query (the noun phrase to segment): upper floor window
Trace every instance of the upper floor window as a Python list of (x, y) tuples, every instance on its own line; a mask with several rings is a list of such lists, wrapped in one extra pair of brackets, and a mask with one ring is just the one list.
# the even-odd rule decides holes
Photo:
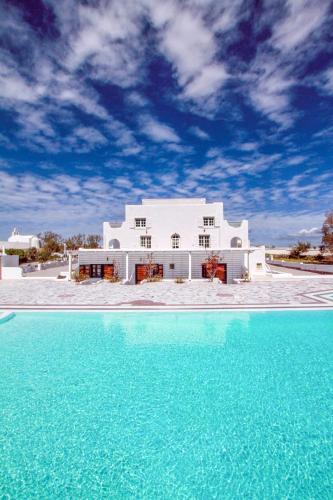
[(205, 248), (209, 248), (210, 246), (210, 235), (199, 235), (199, 246)]
[(146, 218), (135, 218), (135, 227), (138, 228), (145, 228), (146, 226)]
[(173, 249), (177, 249), (180, 248), (180, 238), (179, 234), (176, 233), (171, 236), (171, 245)]
[(215, 218), (213, 217), (203, 217), (203, 226), (214, 226), (215, 224)]
[(151, 236), (146, 236), (146, 235), (144, 236), (140, 236), (140, 246), (146, 248), (151, 248)]

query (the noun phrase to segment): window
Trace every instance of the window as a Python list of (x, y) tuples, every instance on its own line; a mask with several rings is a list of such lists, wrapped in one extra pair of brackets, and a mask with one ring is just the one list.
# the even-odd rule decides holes
[(146, 226), (146, 218), (136, 218), (135, 221), (135, 227), (138, 228), (145, 228)]
[(140, 239), (140, 246), (146, 248), (151, 248), (151, 236), (141, 236)]
[(174, 263), (170, 263), (169, 265), (169, 269), (172, 270), (176, 269), (175, 268), (175, 264)]
[(205, 248), (209, 248), (210, 246), (210, 235), (199, 235), (199, 246)]
[(207, 226), (211, 226), (210, 227), (215, 225), (215, 218), (213, 217), (203, 217), (203, 225), (207, 227)]
[(173, 249), (177, 249), (180, 248), (180, 238), (179, 234), (176, 234), (176, 233), (171, 236), (171, 245)]

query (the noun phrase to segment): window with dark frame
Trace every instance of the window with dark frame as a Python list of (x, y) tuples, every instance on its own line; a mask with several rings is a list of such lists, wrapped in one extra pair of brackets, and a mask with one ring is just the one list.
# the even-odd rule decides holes
[(210, 216), (207, 216), (203, 217), (203, 226), (207, 227), (211, 227), (215, 226), (215, 218)]
[(180, 247), (180, 238), (179, 234), (176, 233), (171, 236), (171, 243), (172, 249), (179, 249)]
[(146, 226), (146, 218), (135, 218), (135, 227), (138, 228), (145, 228)]
[(144, 248), (151, 248), (151, 236), (143, 235), (145, 236), (140, 236), (140, 246)]
[(210, 235), (199, 235), (199, 246), (205, 248), (209, 248), (210, 246)]

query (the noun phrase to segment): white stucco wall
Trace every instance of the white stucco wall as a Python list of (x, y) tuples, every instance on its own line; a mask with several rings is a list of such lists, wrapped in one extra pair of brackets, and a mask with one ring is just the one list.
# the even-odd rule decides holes
[[(243, 248), (249, 246), (248, 235), (248, 224), (245, 220), (238, 223), (228, 223), (223, 217), (223, 202), (207, 203), (205, 199), (173, 199), (169, 200), (163, 199), (154, 200), (144, 199), (141, 205), (125, 205), (125, 221), (116, 227), (112, 227), (112, 223), (104, 222), (103, 229), (104, 249), (110, 248), (110, 240), (119, 240), (121, 249), (140, 249), (140, 235), (148, 235), (152, 237), (152, 250), (171, 249), (171, 236), (176, 233), (180, 235), (180, 249), (199, 249), (199, 235), (210, 235), (210, 248), (230, 248), (232, 238), (237, 237), (241, 239)], [(203, 220), (205, 216), (215, 218), (215, 227), (203, 227)], [(146, 228), (135, 228), (135, 218), (146, 218)]]
[(250, 276), (253, 277), (263, 275), (267, 274), (266, 273), (265, 250), (265, 246), (262, 246), (255, 248), (250, 252), (249, 257), (249, 268)]
[(5, 280), (8, 279), (21, 279), (22, 277), (22, 269), (19, 267), (2, 267), (1, 272), (1, 279)]

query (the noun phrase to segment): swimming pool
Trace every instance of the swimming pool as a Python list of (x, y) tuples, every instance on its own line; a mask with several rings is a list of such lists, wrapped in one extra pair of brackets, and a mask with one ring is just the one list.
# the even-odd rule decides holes
[(19, 313), (0, 327), (0, 494), (16, 498), (261, 498), (332, 498), (332, 426), (333, 310), (322, 311), (95, 313)]

